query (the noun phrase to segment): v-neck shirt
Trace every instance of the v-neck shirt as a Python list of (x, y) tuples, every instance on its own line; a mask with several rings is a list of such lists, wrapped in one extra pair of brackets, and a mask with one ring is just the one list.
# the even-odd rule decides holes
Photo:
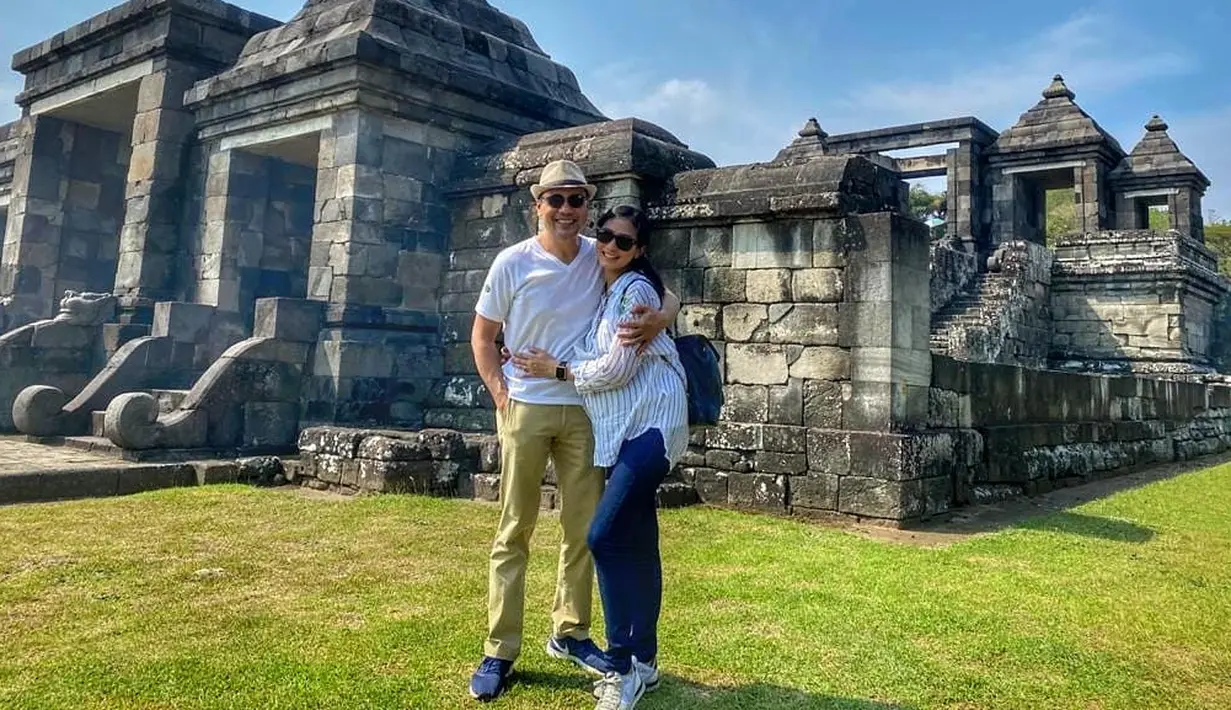
[[(549, 252), (533, 237), (502, 250), (493, 261), (475, 308), (476, 314), (503, 325), (505, 346), (512, 352), (524, 352), (532, 346), (545, 350), (558, 360), (567, 360), (587, 335), (603, 295), (604, 286), (594, 239), (582, 235), (578, 254), (567, 264)], [(580, 405), (581, 399), (572, 383), (523, 375), (510, 360), (503, 368), (511, 399), (522, 403)]]

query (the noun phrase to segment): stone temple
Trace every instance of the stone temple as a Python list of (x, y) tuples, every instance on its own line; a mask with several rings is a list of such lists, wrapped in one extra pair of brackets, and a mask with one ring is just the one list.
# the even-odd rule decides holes
[[(661, 498), (815, 517), (843, 516), (907, 524), (976, 501), (1039, 492), (1146, 464), (1183, 459), (1230, 448), (1231, 389), (1210, 364), (1216, 311), (1229, 289), (1202, 237), (1201, 198), (1210, 182), (1153, 117), (1130, 152), (1083, 111), (1060, 75), (1043, 87), (1040, 101), (1003, 132), (969, 116), (832, 136), (810, 119), (794, 141), (758, 164), (718, 167), (664, 129), (635, 118), (607, 119), (584, 96), (573, 73), (544, 54), (525, 25), (481, 0), (311, 0), (285, 25), (216, 0), (131, 0), (16, 54), (11, 65), (25, 77), (20, 120), (0, 128), (0, 428), (51, 446), (80, 447), (134, 460), (175, 461), (267, 454), (282, 455), (287, 477), (312, 487), (492, 498), (498, 476), (490, 401), (474, 371), (468, 341), (473, 304), (493, 255), (534, 232), (528, 187), (551, 159), (572, 158), (600, 185), (598, 204), (641, 203), (656, 221), (652, 257), (684, 304), (677, 330), (705, 334), (720, 347), (728, 385), (724, 424), (693, 432), (693, 447)], [(938, 235), (908, 213), (906, 179), (947, 177), (947, 222)], [(1049, 240), (1047, 197), (1058, 190), (1072, 203), (1076, 229)], [(49, 484), (29, 479), (6, 500), (51, 498)], [(931, 156), (894, 158), (892, 152), (936, 145)], [(549, 473), (542, 500), (555, 501)], [(1170, 228), (1149, 229), (1160, 214)]]

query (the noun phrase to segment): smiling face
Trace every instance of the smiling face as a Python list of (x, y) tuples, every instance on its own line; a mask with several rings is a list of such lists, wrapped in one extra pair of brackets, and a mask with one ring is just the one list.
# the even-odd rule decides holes
[[(581, 231), (589, 223), (589, 202), (586, 190), (577, 188), (560, 188), (544, 192), (536, 202), (536, 208), (542, 232), (560, 240), (572, 240), (577, 238)], [(576, 206), (578, 197), (582, 198), (580, 206)], [(560, 206), (553, 206), (553, 202)]]
[[(615, 217), (604, 223), (598, 232), (599, 240), (597, 245), (599, 261), (604, 270), (616, 273), (623, 272), (633, 260), (644, 253), (644, 247), (636, 243), (638, 235), (637, 229), (633, 222), (625, 218)], [(633, 247), (627, 250), (619, 248), (622, 241), (626, 247), (632, 241)], [(604, 244), (603, 238), (613, 237)]]

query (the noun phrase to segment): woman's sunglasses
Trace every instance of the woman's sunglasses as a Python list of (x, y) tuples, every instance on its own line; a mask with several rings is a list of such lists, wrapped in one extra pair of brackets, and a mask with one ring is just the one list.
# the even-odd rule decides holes
[(606, 228), (601, 228), (596, 233), (596, 238), (599, 243), (606, 244), (614, 241), (618, 249), (622, 251), (630, 251), (636, 246), (637, 242), (636, 238), (616, 233)]
[(573, 194), (566, 196), (558, 193), (550, 195), (542, 199), (553, 209), (559, 209), (567, 202), (570, 207), (578, 209), (584, 206), (587, 201), (587, 196), (580, 194)]

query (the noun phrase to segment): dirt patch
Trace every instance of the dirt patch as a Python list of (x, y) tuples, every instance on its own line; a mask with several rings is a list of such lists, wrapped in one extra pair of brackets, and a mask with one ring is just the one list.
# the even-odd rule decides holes
[(999, 531), (1031, 518), (1069, 509), (1124, 491), (1231, 462), (1231, 452), (1207, 457), (1146, 468), (1033, 497), (1015, 499), (963, 508), (940, 520), (926, 522), (908, 529), (902, 529), (864, 524), (847, 525), (846, 528), (873, 539), (929, 547), (946, 546), (977, 535)]

